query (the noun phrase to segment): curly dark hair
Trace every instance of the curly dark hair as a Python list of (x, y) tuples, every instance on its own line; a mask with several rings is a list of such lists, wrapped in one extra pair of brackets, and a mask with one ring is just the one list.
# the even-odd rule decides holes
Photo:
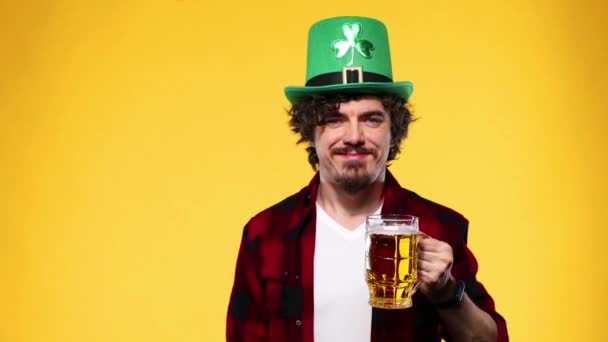
[[(289, 124), (293, 132), (299, 134), (300, 138), (297, 143), (306, 143), (311, 144), (314, 140), (314, 130), (316, 126), (323, 125), (323, 119), (329, 114), (336, 113), (341, 103), (370, 96), (377, 96), (383, 104), (384, 108), (389, 112), (391, 125), (391, 136), (392, 142), (387, 161), (395, 160), (400, 151), (400, 147), (401, 143), (407, 136), (409, 124), (415, 120), (412, 115), (412, 107), (404, 98), (397, 95), (388, 94), (382, 95), (348, 94), (338, 93), (340, 94), (325, 94), (321, 95), (317, 94), (304, 96), (294, 104), (288, 112), (290, 117)], [(319, 165), (319, 159), (314, 147), (309, 145), (306, 149), (308, 153), (308, 161), (314, 170), (317, 170)]]

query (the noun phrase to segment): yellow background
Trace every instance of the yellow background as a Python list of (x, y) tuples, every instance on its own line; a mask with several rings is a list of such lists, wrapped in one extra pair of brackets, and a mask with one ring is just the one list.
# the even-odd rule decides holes
[(608, 278), (606, 274), (608, 162), (606, 130), (607, 26), (605, 1), (389, 1), (219, 1), (0, 1), (0, 342), (223, 341), (225, 314), (242, 226), (252, 215), (302, 187), (312, 175), (303, 150), (287, 127), (283, 86), (304, 84), (306, 31), (315, 20), (334, 15), (368, 15), (385, 21), (391, 38), (395, 80), (412, 80), (416, 87), (412, 100), (420, 120), (413, 125), (400, 160), (391, 167), (401, 183), (424, 196), (457, 209), (470, 219), (470, 245), (481, 263), (479, 279), (489, 288), (508, 324), (512, 341), (601, 341), (605, 337)]

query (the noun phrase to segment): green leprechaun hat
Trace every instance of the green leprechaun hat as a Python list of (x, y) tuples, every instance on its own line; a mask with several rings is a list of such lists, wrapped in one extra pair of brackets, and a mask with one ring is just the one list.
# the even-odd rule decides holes
[(401, 96), (407, 100), (413, 91), (413, 84), (407, 81), (403, 82), (393, 82), (391, 60), (387, 30), (383, 23), (372, 18), (348, 16), (324, 19), (312, 25), (309, 32), (306, 81), (305, 86), (289, 86), (285, 88), (285, 94), (288, 100), (293, 104), (306, 95), (332, 93), (393, 94)]

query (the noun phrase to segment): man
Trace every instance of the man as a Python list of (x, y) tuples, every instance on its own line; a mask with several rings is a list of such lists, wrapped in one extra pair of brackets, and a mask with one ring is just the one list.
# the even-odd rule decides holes
[[(384, 25), (377, 20), (360, 17), (338, 17), (320, 21), (311, 27), (309, 34), (307, 81), (304, 87), (287, 87), (284, 92), (292, 104), (290, 125), (301, 137), (300, 141), (308, 144), (309, 162), (318, 172), (309, 184), (299, 192), (255, 216), (245, 227), (237, 262), (235, 280), (228, 311), (227, 336), (228, 341), (435, 341), (443, 338), (450, 341), (508, 341), (505, 320), (494, 310), (494, 302), (481, 284), (476, 281), (477, 262), (466, 245), (468, 221), (457, 212), (425, 199), (410, 191), (402, 188), (387, 169), (387, 163), (396, 158), (412, 117), (406, 101), (414, 90), (411, 82), (393, 82), (387, 33)], [(419, 243), (418, 273), (419, 291), (414, 295), (412, 308), (399, 310), (372, 309), (367, 303), (368, 293), (363, 275), (364, 243), (364, 224), (366, 216), (375, 213), (416, 215), (420, 220), (420, 230), (430, 236)]]

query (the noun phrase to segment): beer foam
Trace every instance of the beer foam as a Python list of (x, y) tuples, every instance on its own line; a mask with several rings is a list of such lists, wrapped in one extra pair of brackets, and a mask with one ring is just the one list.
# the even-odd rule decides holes
[(419, 230), (415, 227), (410, 225), (371, 225), (367, 226), (367, 233), (388, 235), (407, 234), (417, 234)]

